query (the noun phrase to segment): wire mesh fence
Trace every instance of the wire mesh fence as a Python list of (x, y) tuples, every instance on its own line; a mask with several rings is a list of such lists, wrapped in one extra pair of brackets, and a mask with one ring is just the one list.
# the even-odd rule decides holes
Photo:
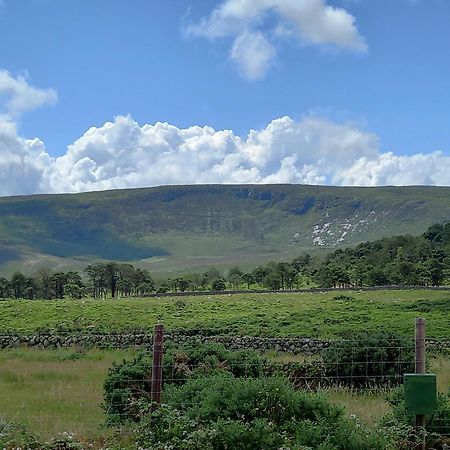
[[(91, 377), (89, 373), (74, 375), (78, 359), (83, 360), (83, 348), (72, 347), (73, 356), (59, 361), (68, 365), (68, 370), (59, 372), (54, 360), (51, 369), (43, 362), (34, 373), (20, 375), (11, 367), (0, 369), (0, 385), (9, 386), (8, 398), (11, 403), (0, 412), (0, 417), (13, 418), (27, 418), (43, 427), (52, 427), (51, 418), (58, 418), (64, 428), (59, 431), (77, 431), (77, 423), (81, 424), (89, 420), (101, 428), (111, 416), (118, 423), (139, 417), (143, 405), (163, 403), (181, 386), (190, 385), (190, 397), (183, 399), (183, 407), (192, 406), (201, 401), (204, 387), (195, 382), (202, 377), (207, 379), (208, 389), (215, 390), (215, 384), (220, 377), (229, 376), (243, 381), (275, 377), (287, 379), (298, 390), (322, 393), (339, 392), (343, 395), (355, 396), (362, 405), (367, 399), (367, 395), (375, 396), (383, 405), (386, 396), (390, 396), (390, 405), (400, 408), (405, 404), (400, 390), (395, 391), (403, 382), (404, 373), (414, 373), (417, 365), (416, 349), (417, 339), (401, 339), (379, 338), (375, 343), (369, 335), (366, 339), (345, 339), (333, 341), (315, 351), (295, 354), (281, 351), (257, 352), (238, 350), (231, 344), (205, 343), (201, 340), (191, 339), (188, 345), (176, 344), (168, 341), (162, 346), (162, 339), (156, 347), (152, 342), (145, 343), (138, 352), (128, 353), (126, 362), (120, 362), (108, 373), (106, 366), (102, 366), (102, 377)], [(429, 431), (450, 437), (450, 411), (426, 416), (426, 426)], [(54, 397), (54, 401), (49, 401), (55, 388), (72, 399), (70, 406)], [(276, 409), (277, 393), (268, 390), (266, 394), (270, 404)], [(90, 370), (95, 371), (96, 367), (92, 360), (88, 360), (85, 368), (90, 365)], [(35, 384), (35, 390), (31, 392), (28, 380)], [(79, 375), (80, 379), (78, 385), (74, 377)], [(222, 395), (218, 384), (217, 395)], [(27, 390), (29, 402), (25, 399)]]

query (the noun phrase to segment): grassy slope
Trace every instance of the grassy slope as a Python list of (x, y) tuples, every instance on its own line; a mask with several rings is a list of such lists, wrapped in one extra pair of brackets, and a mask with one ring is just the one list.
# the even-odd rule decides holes
[(92, 329), (108, 331), (117, 331), (129, 329), (151, 329), (156, 322), (163, 322), (168, 329), (207, 329), (219, 334), (227, 334), (263, 336), (302, 336), (323, 338), (344, 336), (358, 332), (372, 332), (382, 330), (394, 331), (412, 337), (414, 318), (420, 316), (427, 318), (427, 335), (431, 338), (450, 338), (448, 323), (450, 303), (448, 292), (411, 291), (379, 291), (375, 292), (349, 292), (356, 300), (348, 302), (333, 300), (334, 293), (309, 293), (214, 295), (203, 297), (131, 299), (114, 300), (54, 301), (10, 301), (0, 302), (0, 331), (12, 330), (23, 333), (44, 329), (81, 330)]
[(167, 272), (211, 265), (230, 265), (243, 260), (250, 265), (265, 260), (291, 256), (313, 247), (313, 228), (317, 225), (324, 245), (347, 245), (384, 236), (404, 233), (419, 234), (433, 223), (450, 220), (450, 187), (396, 187), (368, 188), (285, 185), (254, 186), (178, 186), (101, 192), (70, 195), (44, 195), (0, 198), (0, 271), (10, 273), (17, 268), (31, 272), (41, 265), (79, 268), (94, 259), (139, 260), (153, 270)]

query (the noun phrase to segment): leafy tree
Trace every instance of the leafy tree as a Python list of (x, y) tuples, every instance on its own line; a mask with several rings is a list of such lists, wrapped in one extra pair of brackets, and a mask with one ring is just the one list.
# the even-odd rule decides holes
[(10, 296), (11, 290), (11, 284), (6, 278), (2, 277), (0, 277), (0, 298), (6, 298)]
[(255, 281), (254, 276), (250, 273), (246, 273), (242, 275), (242, 280), (247, 284), (247, 288), (250, 289), (250, 286), (255, 283)]
[(274, 271), (270, 271), (265, 277), (263, 281), (263, 285), (266, 287), (270, 288), (272, 290), (276, 290), (280, 289), (281, 286), (280, 279), (279, 275)]
[(20, 272), (15, 272), (12, 277), (11, 281), (11, 285), (13, 292), (14, 298), (16, 299), (20, 298), (24, 298), (25, 294), (26, 283), (26, 279), (24, 275)]
[(39, 285), (40, 293), (41, 297), (45, 299), (49, 299), (53, 298), (55, 294), (52, 284), (52, 275), (50, 269), (46, 267), (38, 269), (37, 275), (39, 278)]
[(252, 272), (254, 279), (257, 284), (262, 287), (263, 285), (264, 280), (269, 273), (270, 271), (267, 267), (257, 266)]
[(226, 289), (226, 285), (224, 280), (220, 278), (218, 278), (214, 280), (213, 281), (211, 284), (211, 290), (214, 291), (223, 291)]

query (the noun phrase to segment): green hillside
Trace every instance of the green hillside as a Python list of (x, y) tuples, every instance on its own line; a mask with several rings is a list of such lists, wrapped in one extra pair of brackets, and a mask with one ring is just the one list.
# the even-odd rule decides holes
[(140, 261), (141, 265), (157, 272), (181, 271), (211, 265), (251, 264), (307, 252), (328, 251), (332, 248), (398, 234), (420, 234), (430, 225), (450, 220), (450, 187), (387, 187), (367, 188), (288, 185), (196, 185), (192, 186), (174, 186), (77, 194), (24, 196), (0, 198), (0, 269), (4, 274), (19, 269), (29, 272), (43, 266), (55, 268), (82, 268), (91, 260)]

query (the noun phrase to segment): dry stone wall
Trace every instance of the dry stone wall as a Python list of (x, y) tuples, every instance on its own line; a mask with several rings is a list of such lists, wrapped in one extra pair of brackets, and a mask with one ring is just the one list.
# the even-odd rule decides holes
[[(64, 348), (87, 349), (92, 348), (115, 349), (123, 349), (133, 347), (152, 348), (152, 335), (144, 332), (108, 333), (65, 334), (61, 333), (43, 332), (30, 335), (8, 334), (0, 334), (0, 349), (26, 347), (43, 349), (48, 348)], [(200, 342), (212, 342), (221, 343), (226, 347), (232, 349), (253, 349), (262, 351), (273, 350), (308, 355), (318, 353), (329, 346), (332, 341), (309, 338), (273, 338), (251, 337), (221, 336), (188, 335), (181, 332), (168, 332), (165, 336), (166, 341), (182, 344)], [(439, 351), (450, 350), (450, 341), (443, 341), (427, 340), (427, 348)]]

